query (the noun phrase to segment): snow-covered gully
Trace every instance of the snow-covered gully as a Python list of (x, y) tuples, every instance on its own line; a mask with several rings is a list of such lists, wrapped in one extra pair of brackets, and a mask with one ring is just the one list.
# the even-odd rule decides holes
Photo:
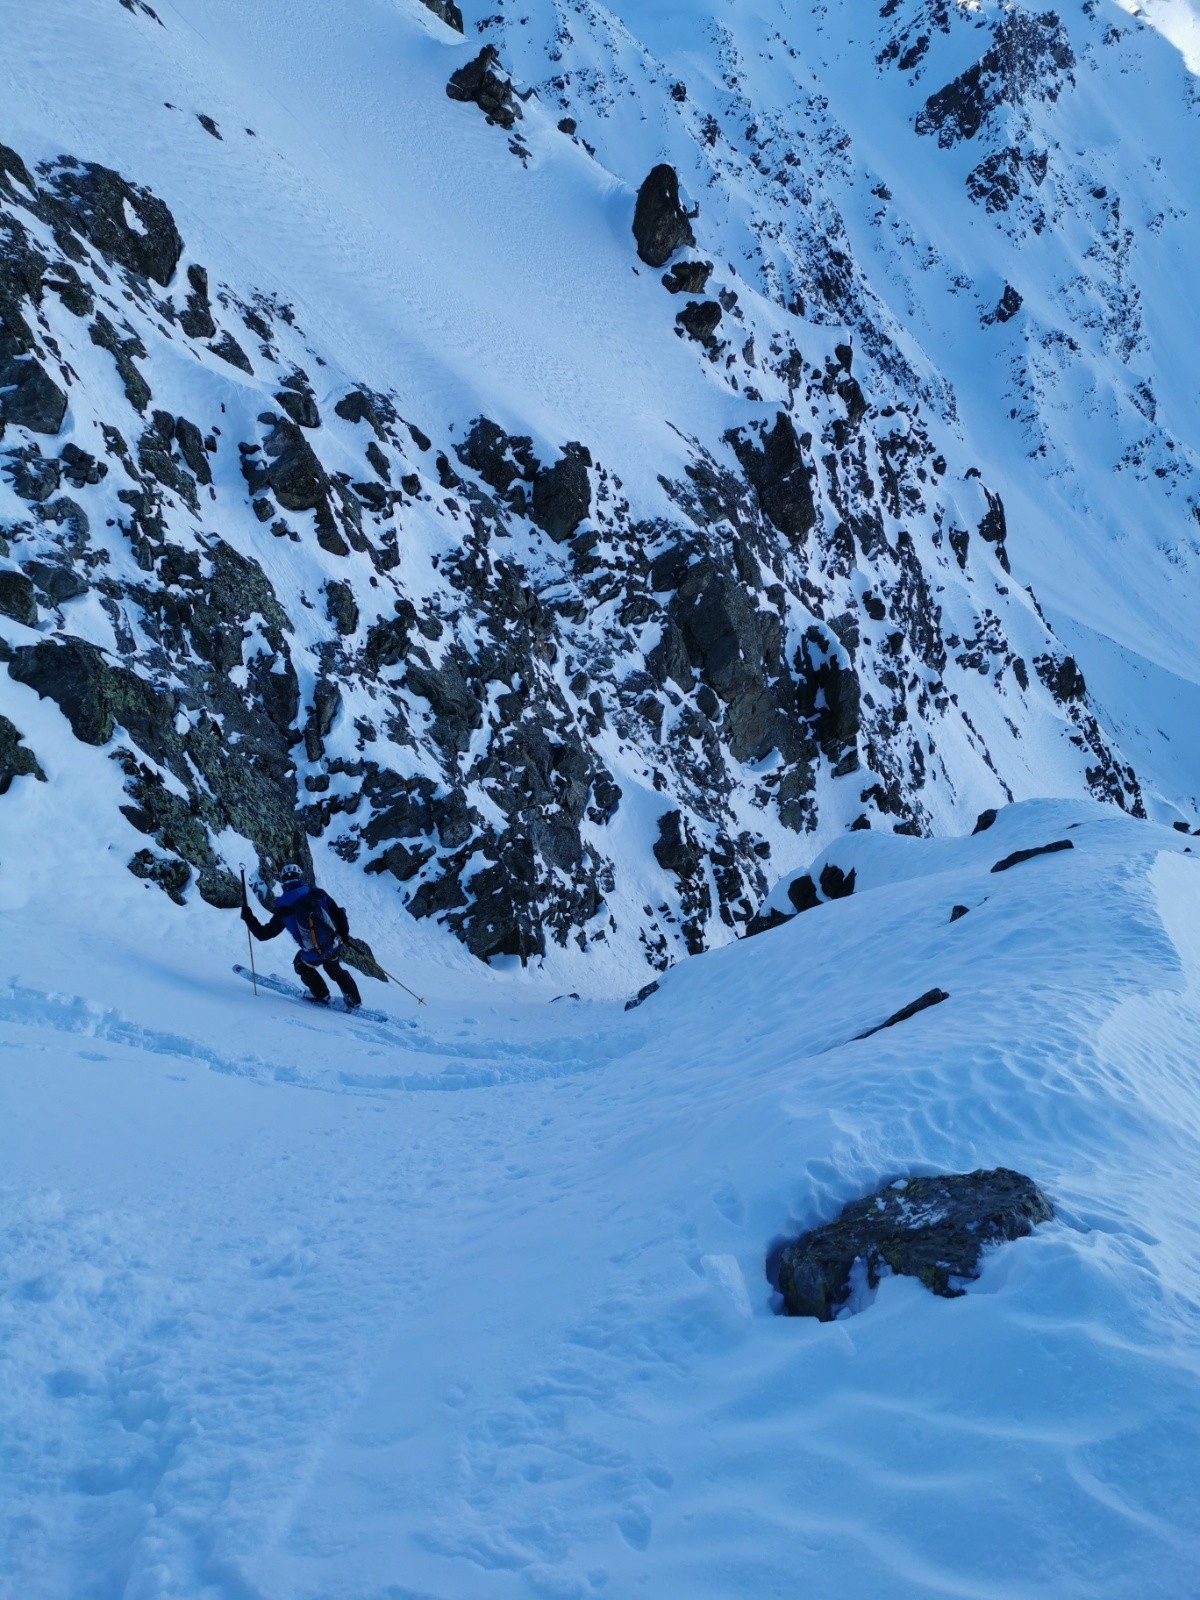
[[(214, 912), (185, 938), (169, 905), (110, 858), (66, 896), (53, 872), (28, 869), (5, 913), (23, 932), (0, 1003), (4, 1045), (2, 1250), (4, 1583), (14, 1596), (680, 1595), (869, 1594), (1185, 1596), (1199, 1536), (1190, 1492), (1200, 1401), (1199, 1286), (1194, 1247), (1200, 1129), (1194, 1046), (1200, 1015), (1200, 867), (1180, 834), (1075, 806), (1025, 804), (976, 837), (931, 842), (859, 833), (837, 847), (856, 893), (672, 973), (644, 1006), (561, 999), (414, 970), (433, 995), (417, 1026), (392, 990), (370, 984), (370, 1001), (396, 1014), (392, 1027), (310, 1012), (228, 975), (237, 922)], [(768, 1247), (895, 1176), (994, 1165), (1031, 1172), (1054, 1200), (1056, 1220), (990, 1255), (965, 1297), (940, 1301), (911, 1279), (886, 1279), (863, 1314), (829, 1323), (780, 1319), (764, 1269)], [(853, 1035), (937, 982), (950, 1000), (864, 1042)], [(996, 860), (1066, 833), (1076, 846), (996, 876)], [(97, 931), (79, 912), (98, 894), (122, 904), (115, 927)]]
[[(1091, 0), (1052, 12), (1012, 0), (487, 0), (16, 0), (0, 7), (0, 1600), (1195, 1600), (1200, 1562), (1200, 740), (1200, 275), (1196, 0)], [(248, 947), (240, 898), (267, 907), (284, 877), (316, 880), (348, 914), (362, 1011), (302, 1004), (288, 936)], [(949, 1201), (995, 1172), (1014, 1219), (971, 1215), (962, 1251), (845, 1245), (851, 1227), (949, 1227)]]

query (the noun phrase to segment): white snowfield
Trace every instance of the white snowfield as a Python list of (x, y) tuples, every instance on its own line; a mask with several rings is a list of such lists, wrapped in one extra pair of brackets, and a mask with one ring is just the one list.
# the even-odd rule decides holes
[[(235, 916), (199, 908), (186, 919), (59, 807), (60, 859), (25, 849), (58, 801), (29, 781), (6, 796), (17, 848), (5, 863), (0, 1003), (0, 1592), (14, 1600), (467, 1600), (485, 1597), (971, 1596), (997, 1600), (1194, 1596), (1200, 1525), (1195, 1489), (1200, 1418), (1200, 1084), (1200, 864), (1185, 836), (1087, 805), (1022, 803), (979, 836), (927, 841), (855, 833), (831, 853), (858, 877), (856, 892), (760, 937), (683, 965), (639, 1008), (525, 992), (483, 969), (439, 974), (402, 955), (399, 975), (430, 997), (426, 1008), (368, 981), (366, 999), (395, 1017), (386, 1025), (315, 1012), (231, 976), (246, 944)], [(1028, 1172), (1054, 1200), (1057, 1219), (992, 1254), (963, 1298), (939, 1300), (911, 1279), (887, 1279), (860, 1313), (828, 1324), (778, 1317), (764, 1267), (768, 1249), (895, 1176), (1000, 1165)], [(950, 1000), (865, 1041), (853, 1037), (936, 985)], [(996, 860), (1061, 838), (1076, 847), (993, 875)], [(260, 967), (286, 974), (287, 951), (259, 946)]]

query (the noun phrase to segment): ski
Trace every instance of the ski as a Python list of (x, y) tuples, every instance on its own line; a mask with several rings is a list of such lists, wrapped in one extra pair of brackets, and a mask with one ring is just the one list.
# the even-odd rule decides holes
[(233, 972), (248, 982), (256, 982), (257, 987), (310, 1006), (315, 1011), (328, 1011), (356, 1017), (378, 1024), (396, 1024), (396, 1020), (381, 1012), (362, 1007), (347, 1007), (342, 997), (331, 998), (327, 1005), (321, 1006), (308, 999), (307, 991), (297, 984), (270, 974), (257, 973), (256, 979), (249, 967), (234, 963)]

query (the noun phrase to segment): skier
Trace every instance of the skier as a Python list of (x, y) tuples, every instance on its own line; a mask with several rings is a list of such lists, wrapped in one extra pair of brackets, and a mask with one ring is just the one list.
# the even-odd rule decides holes
[(244, 897), (240, 915), (254, 937), (263, 941), (275, 938), (286, 929), (300, 946), (292, 965), (308, 990), (307, 998), (319, 1005), (329, 1004), (330, 991), (321, 974), (321, 968), (334, 979), (342, 993), (348, 1010), (361, 1006), (361, 996), (353, 978), (338, 960), (349, 932), (347, 913), (326, 892), (307, 883), (303, 869), (295, 864), (286, 864), (280, 871), (281, 892), (274, 902), (273, 915), (268, 923), (259, 923)]

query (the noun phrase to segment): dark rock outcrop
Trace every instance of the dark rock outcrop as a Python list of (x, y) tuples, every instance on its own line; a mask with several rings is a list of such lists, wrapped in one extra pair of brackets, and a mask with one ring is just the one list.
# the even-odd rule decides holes
[(692, 260), (675, 263), (661, 281), (670, 293), (703, 294), (713, 269), (713, 263), (705, 261)]
[(28, 627), (36, 626), (38, 616), (33, 584), (29, 578), (20, 573), (0, 570), (0, 614)]
[(143, 848), (135, 853), (128, 864), (130, 870), (135, 876), (157, 884), (176, 904), (183, 905), (187, 902), (183, 892), (191, 878), (191, 870), (186, 861), (179, 858), (158, 856), (149, 849)]
[(746, 926), (743, 937), (749, 938), (774, 929), (793, 920), (793, 916), (776, 908), (758, 911)]
[[(532, 439), (528, 436), (511, 436), (489, 419), (481, 416), (475, 419), (464, 441), (456, 449), (456, 453), (463, 464), (479, 474), (485, 483), (503, 497), (511, 498), (514, 485), (532, 484), (539, 469), (538, 463), (532, 452)], [(517, 509), (524, 509), (524, 498), (516, 503)], [(573, 448), (585, 455), (582, 445)]]
[(1054, 1215), (1051, 1203), (1031, 1179), (1007, 1168), (944, 1176), (898, 1179), (871, 1196), (848, 1205), (835, 1221), (815, 1229), (785, 1247), (777, 1263), (777, 1281), (787, 1315), (832, 1320), (851, 1297), (851, 1269), (861, 1261), (869, 1288), (875, 1288), (884, 1272), (915, 1276), (937, 1295), (948, 1298), (964, 1294), (962, 1283), (979, 1277), (981, 1256), (987, 1248), (1026, 1236)]
[(395, 420), (394, 408), (386, 398), (363, 388), (354, 388), (335, 404), (334, 413), (353, 424), (366, 420), (380, 441), (386, 438), (385, 425)]
[(354, 597), (353, 590), (347, 582), (330, 581), (326, 586), (326, 606), (327, 614), (341, 636), (345, 637), (356, 633), (359, 620), (359, 609)]
[(325, 503), (329, 490), (329, 481), (323, 467), (297, 424), (289, 419), (276, 419), (264, 442), (263, 448), (268, 460), (267, 476), (276, 499), (284, 509), (300, 512), (314, 510)]
[(86, 578), (67, 564), (32, 560), (26, 563), (26, 571), (38, 592), (55, 606), (89, 593), (89, 584)]
[(1035, 659), (1034, 665), (1040, 679), (1060, 703), (1066, 705), (1083, 700), (1086, 694), (1086, 682), (1073, 656), (1055, 657), (1048, 654)]
[(320, 427), (320, 415), (318, 406), (310, 384), (305, 374), (297, 372), (286, 379), (274, 397), (292, 421), (300, 427), (312, 430)]
[(1023, 304), (1023, 298), (1019, 292), (1009, 284), (1006, 284), (1000, 298), (993, 309), (982, 317), (984, 325), (1003, 324), (1011, 320), (1020, 310)]
[[(167, 205), (148, 190), (131, 183), (114, 170), (92, 163), (81, 164), (64, 158), (48, 175), (47, 185), (69, 221), (106, 258), (165, 287), (171, 283), (184, 244)], [(136, 219), (136, 226), (129, 220), (131, 212)]]
[(695, 239), (689, 218), (680, 198), (678, 176), (673, 166), (663, 163), (654, 167), (643, 182), (638, 193), (632, 227), (640, 260), (653, 267), (663, 267), (677, 250), (695, 245)]
[(209, 299), (208, 273), (202, 266), (194, 264), (186, 268), (189, 289), (184, 310), (180, 314), (180, 326), (189, 337), (202, 340), (212, 339), (217, 331)]
[(691, 301), (676, 315), (676, 323), (689, 337), (703, 344), (713, 344), (722, 316), (722, 307), (715, 301)]
[(813, 909), (822, 902), (815, 882), (810, 874), (803, 874), (793, 879), (788, 886), (787, 893), (789, 901), (797, 913)]
[(423, 0), (426, 7), (449, 27), (461, 34), (464, 32), (463, 16), (459, 7), (454, 0)]
[(643, 985), (636, 995), (625, 1002), (624, 1011), (630, 1011), (638, 1007), (660, 989), (659, 981), (655, 980)]
[(72, 443), (67, 443), (62, 449), (60, 456), (61, 473), (71, 487), (78, 490), (98, 484), (107, 476), (109, 469), (107, 464), (102, 462)]
[(226, 330), (222, 330), (219, 335), (209, 347), (213, 354), (248, 375), (253, 376), (253, 366), (244, 349), (234, 336)]
[(940, 145), (947, 148), (962, 140), (973, 139), (990, 116), (1002, 105), (1015, 105), (1026, 98), (1054, 101), (1076, 61), (1065, 29), (1058, 15), (1049, 11), (1036, 16), (1024, 11), (1015, 11), (1001, 19), (994, 32), (992, 45), (977, 62), (928, 100), (914, 122), (917, 133), (935, 135)]
[(40, 504), (50, 499), (60, 486), (62, 469), (59, 460), (43, 457), (36, 443), (30, 446), (12, 451), (5, 462), (3, 470), (17, 495), (30, 504)]
[(763, 512), (780, 532), (803, 540), (817, 521), (810, 468), (792, 422), (785, 412), (778, 412), (773, 427), (763, 432), (759, 443), (746, 431), (733, 432), (727, 436), (756, 492)]
[(97, 313), (88, 331), (92, 342), (112, 355), (129, 402), (139, 413), (144, 412), (152, 397), (150, 386), (137, 366), (136, 361), (145, 358), (147, 353), (142, 341), (130, 331), (123, 335), (103, 311)]
[(169, 702), (129, 670), (112, 664), (98, 647), (74, 638), (58, 641), (48, 640), (15, 649), (7, 669), (13, 679), (34, 689), (40, 697), (52, 699), (64, 713), (76, 738), (86, 744), (98, 746), (107, 743), (119, 723), (145, 748), (161, 750), (170, 731), (172, 712)]
[(659, 865), (675, 877), (680, 898), (680, 906), (683, 918), (682, 929), (689, 953), (698, 954), (704, 947), (702, 930), (704, 920), (711, 907), (711, 895), (704, 870), (704, 853), (680, 811), (675, 809), (660, 816), (658, 836), (653, 846), (653, 853)]
[(531, 514), (533, 521), (557, 542), (563, 542), (572, 537), (591, 511), (592, 492), (588, 469), (592, 466), (592, 458), (586, 447), (576, 442), (565, 446), (563, 456), (551, 467), (539, 469), (534, 477)]
[(334, 722), (342, 707), (342, 694), (338, 684), (327, 678), (320, 678), (315, 685), (313, 700), (304, 730), (305, 750), (310, 763), (318, 761), (324, 753), (324, 741), (332, 731)]
[(35, 433), (55, 435), (62, 426), (67, 406), (67, 395), (50, 377), (41, 363), (29, 356), (4, 357), (4, 334), (0, 329), (0, 431), (7, 424), (24, 427)]
[(1040, 856), (1057, 853), (1074, 849), (1073, 841), (1064, 839), (1041, 846), (1022, 849), (1014, 852), (994, 864), (990, 870), (993, 874), (1005, 871), (1017, 865)]
[(31, 776), (42, 782), (48, 781), (32, 750), (23, 743), (23, 736), (11, 721), (0, 714), (0, 796), (7, 793), (16, 777)]
[(864, 1040), (884, 1030), (908, 1020), (922, 1012), (944, 1002), (950, 998), (948, 993), (938, 988), (930, 990), (892, 1014), (884, 1021), (855, 1036), (855, 1042)]
[(797, 682), (796, 699), (798, 712), (809, 720), (820, 748), (829, 761), (836, 777), (857, 769), (859, 762), (857, 743), (861, 722), (861, 687), (852, 661), (841, 642), (818, 627), (810, 627), (805, 634), (802, 648), (797, 652), (793, 667)]
[(447, 94), (451, 99), (477, 104), (484, 113), (489, 123), (508, 129), (523, 115), (510, 78), (499, 64), (498, 52), (494, 46), (486, 45), (474, 59), (453, 73), (447, 85)]
[(821, 892), (826, 900), (830, 900), (849, 897), (853, 894), (856, 884), (856, 869), (852, 868), (847, 872), (830, 861), (821, 871), (819, 881)]

